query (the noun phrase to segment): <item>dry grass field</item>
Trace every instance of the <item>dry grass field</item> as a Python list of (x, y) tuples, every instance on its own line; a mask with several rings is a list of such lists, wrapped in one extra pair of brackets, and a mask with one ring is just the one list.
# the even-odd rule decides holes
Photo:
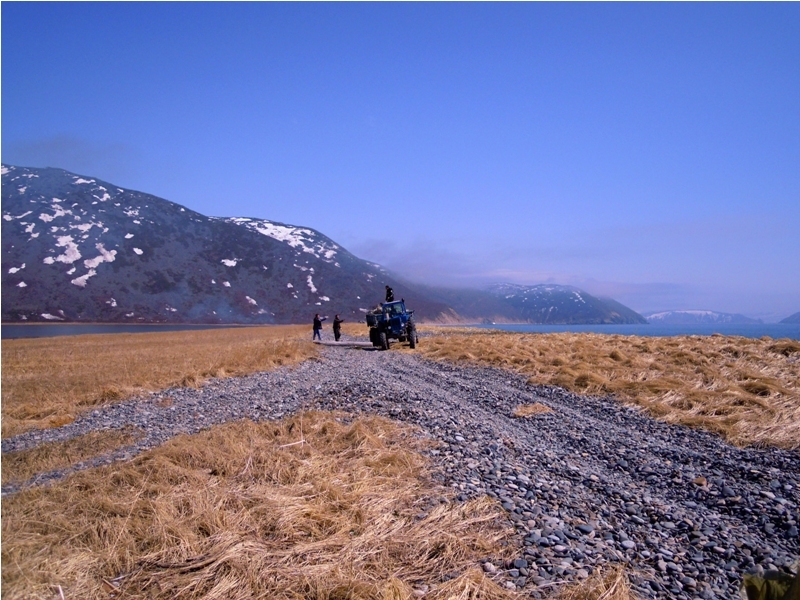
[(174, 332), (75, 336), (2, 341), (2, 438), (34, 428), (56, 427), (71, 422), (80, 413), (101, 404), (118, 401), (145, 391), (156, 390), (179, 384), (198, 385), (208, 378), (242, 375), (283, 365), (295, 364), (316, 355), (316, 349), (310, 342), (312, 327), (295, 325)]
[(461, 503), (450, 502), (450, 492), (433, 484), (426, 475), (427, 464), (419, 451), (427, 442), (413, 430), (377, 417), (348, 422), (341, 414), (306, 413), (278, 423), (235, 422), (192, 436), (182, 436), (125, 464), (82, 471), (53, 486), (29, 489), (2, 500), (2, 583), (4, 599), (103, 598), (159, 599), (198, 598), (235, 600), (248, 598), (365, 599), (412, 599), (415, 590), (427, 591), (425, 598), (501, 599), (515, 597), (481, 575), (477, 559), (507, 553), (502, 544), (510, 533), (497, 503), (485, 499)]
[(700, 427), (719, 433), (736, 445), (771, 445), (791, 449), (800, 448), (800, 345), (797, 341), (718, 336), (647, 337), (577, 333), (539, 334), (519, 334), (485, 330), (433, 328), (434, 336), (425, 338), (417, 350), (428, 358), (507, 368), (528, 376), (531, 383), (560, 386), (576, 392), (592, 394), (612, 394), (621, 400), (641, 406), (655, 416), (668, 422)]
[[(501, 600), (521, 597), (485, 578), (476, 560), (487, 555), (501, 560), (512, 551), (505, 543), (511, 532), (497, 503), (487, 499), (458, 503), (428, 479), (426, 461), (418, 452), (426, 445), (414, 430), (376, 417), (350, 422), (342, 415), (308, 413), (277, 423), (236, 422), (192, 436), (183, 436), (125, 463), (81, 471), (52, 486), (31, 488), (5, 498), (2, 504), (2, 581), (4, 598), (274, 598), (404, 600), (421, 597), (437, 600)], [(316, 355), (307, 326), (3, 341), (3, 435), (69, 422), (78, 412), (140, 392), (180, 383), (198, 386), (205, 378), (238, 375), (302, 361)], [(4, 482), (27, 479), (33, 473), (63, 467), (130, 442), (141, 432), (98, 432), (2, 457)], [(597, 573), (578, 586), (552, 590), (553, 596), (570, 600), (630, 600), (631, 596), (623, 570)], [(345, 334), (365, 335), (362, 324), (345, 324)], [(533, 405), (519, 409), (521, 419), (542, 409)]]

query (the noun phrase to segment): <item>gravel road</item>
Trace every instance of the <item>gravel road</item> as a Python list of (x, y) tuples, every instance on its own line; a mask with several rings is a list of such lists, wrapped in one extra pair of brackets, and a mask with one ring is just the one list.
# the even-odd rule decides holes
[[(430, 453), (441, 482), (455, 489), (459, 501), (485, 493), (501, 501), (516, 529), (517, 558), (510, 563), (496, 564), (488, 556), (483, 568), (508, 587), (518, 587), (535, 598), (545, 596), (564, 581), (580, 580), (602, 565), (623, 562), (632, 569), (634, 588), (643, 598), (735, 598), (743, 570), (757, 568), (786, 570), (799, 556), (800, 453), (775, 449), (737, 449), (708, 433), (658, 422), (610, 399), (575, 395), (558, 388), (529, 386), (522, 377), (496, 369), (464, 367), (428, 361), (413, 354), (340, 347), (321, 347), (320, 359), (308, 361), (296, 367), (239, 378), (212, 381), (200, 389), (175, 388), (97, 410), (62, 428), (28, 433), (2, 441), (3, 453), (66, 439), (95, 430), (136, 426), (146, 433), (136, 443), (70, 468), (74, 470), (127, 459), (180, 433), (194, 433), (212, 425), (242, 418), (277, 419), (302, 409), (330, 409), (377, 414), (417, 425), (442, 444)], [(536, 402), (549, 406), (553, 412), (522, 419), (511, 416), (515, 406)], [(40, 474), (25, 485), (37, 485), (62, 478), (68, 470)], [(3, 486), (3, 496), (19, 488)]]

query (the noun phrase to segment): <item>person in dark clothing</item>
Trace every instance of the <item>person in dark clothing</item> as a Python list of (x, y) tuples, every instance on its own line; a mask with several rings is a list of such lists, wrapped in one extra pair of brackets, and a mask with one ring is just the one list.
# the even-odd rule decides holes
[(333, 330), (335, 341), (339, 341), (341, 334), (341, 323), (345, 321), (337, 314), (334, 319), (333, 324)]
[(322, 322), (328, 319), (325, 317), (320, 317), (319, 313), (316, 313), (313, 322), (313, 330), (312, 341), (315, 339), (319, 339), (321, 342), (321, 336)]
[(388, 285), (385, 286), (386, 290), (386, 302), (393, 302), (394, 300), (394, 296), (392, 288)]

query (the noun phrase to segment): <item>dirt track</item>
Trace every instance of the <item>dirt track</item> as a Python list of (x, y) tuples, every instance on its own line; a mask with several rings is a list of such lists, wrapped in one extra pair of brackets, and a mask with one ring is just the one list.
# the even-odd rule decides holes
[[(413, 354), (340, 347), (322, 347), (320, 360), (309, 361), (297, 367), (240, 378), (213, 381), (201, 389), (175, 388), (144, 398), (102, 408), (61, 429), (33, 432), (3, 441), (3, 452), (29, 448), (48, 441), (64, 440), (100, 428), (140, 427), (146, 435), (136, 443), (75, 467), (83, 468), (129, 458), (180, 433), (192, 433), (216, 424), (240, 418), (275, 419), (302, 409), (332, 409), (380, 414), (416, 425), (441, 444), (431, 455), (438, 479), (455, 488), (460, 499), (486, 493), (500, 500), (517, 528), (518, 560), (515, 565), (485, 565), (486, 569), (537, 597), (559, 582), (579, 579), (607, 562), (626, 562), (635, 572), (633, 580), (640, 595), (668, 598), (732, 598), (743, 570), (754, 567), (784, 568), (800, 554), (798, 542), (800, 454), (776, 449), (737, 449), (707, 433), (660, 423), (608, 399), (581, 397), (556, 388), (531, 387), (520, 377), (494, 369), (463, 368), (424, 360)], [(554, 411), (524, 419), (512, 417), (515, 406), (539, 402)], [(67, 470), (37, 475), (29, 484), (38, 484), (62, 478)], [(16, 489), (6, 485), (4, 495)]]

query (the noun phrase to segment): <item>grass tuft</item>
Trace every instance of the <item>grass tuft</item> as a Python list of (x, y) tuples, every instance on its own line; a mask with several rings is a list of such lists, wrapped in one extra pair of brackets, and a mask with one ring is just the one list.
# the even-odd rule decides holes
[(632, 593), (624, 567), (617, 567), (601, 572), (597, 572), (583, 582), (562, 589), (558, 595), (556, 600), (635, 600), (636, 596)]
[(517, 406), (512, 413), (514, 417), (521, 418), (529, 417), (541, 414), (550, 413), (554, 411), (552, 409), (538, 402), (536, 403), (521, 405)]

